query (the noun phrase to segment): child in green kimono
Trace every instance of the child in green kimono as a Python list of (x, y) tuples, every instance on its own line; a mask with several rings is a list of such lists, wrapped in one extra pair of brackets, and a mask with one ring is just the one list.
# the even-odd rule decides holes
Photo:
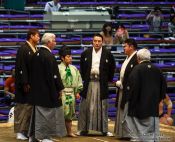
[(71, 65), (72, 61), (72, 58), (71, 51), (68, 47), (64, 46), (59, 50), (59, 54), (61, 59), (61, 63), (58, 65), (61, 78), (65, 88), (62, 92), (62, 101), (64, 109), (64, 114), (66, 127), (68, 136), (75, 137), (76, 137), (76, 135), (72, 133), (72, 128), (71, 130), (72, 124), (72, 120), (75, 115), (75, 98), (79, 99), (80, 97), (79, 92), (82, 91), (83, 88), (81, 76), (78, 69), (75, 66)]

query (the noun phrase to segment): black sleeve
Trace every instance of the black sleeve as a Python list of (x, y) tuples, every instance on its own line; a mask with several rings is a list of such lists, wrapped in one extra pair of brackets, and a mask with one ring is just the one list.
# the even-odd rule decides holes
[[(54, 84), (57, 90), (57, 94), (58, 93), (63, 89), (64, 89), (63, 82), (62, 84), (61, 78), (59, 72), (59, 71), (56, 60), (54, 57), (55, 56), (50, 56), (44, 59), (48, 60), (46, 61), (45, 62), (45, 66), (47, 77), (48, 84), (52, 84), (50, 83), (53, 82), (53, 86)], [(51, 87), (52, 89), (52, 86)]]
[(55, 69), (54, 68), (55, 73), (53, 74), (57, 75), (57, 78), (53, 79), (55, 80), (55, 84), (57, 88), (58, 93), (59, 92), (64, 89), (64, 85), (63, 85), (59, 71), (58, 65), (56, 59), (54, 59), (54, 63), (55, 61), (54, 65)]
[(29, 57), (27, 50), (25, 47), (20, 47), (18, 51), (17, 58), (17, 66), (18, 70), (17, 71), (19, 72), (21, 80), (21, 82), (20, 80), (21, 84), (27, 84), (29, 81), (28, 74), (28, 70), (29, 70), (27, 66), (28, 60), (27, 58)]
[(84, 71), (85, 73), (84, 68), (84, 59), (85, 61), (84, 56), (84, 51), (81, 55), (80, 62), (80, 73), (83, 81), (85, 80)]
[(109, 55), (109, 59), (110, 63), (109, 66), (110, 70), (108, 75), (109, 81), (112, 81), (113, 79), (116, 68), (114, 56), (110, 53)]
[(137, 70), (133, 69), (133, 70), (129, 76), (129, 77), (126, 89), (126, 93), (128, 97), (128, 102), (129, 100), (130, 106), (131, 108), (135, 108), (135, 104), (136, 106), (137, 104), (138, 97), (140, 93), (140, 85), (141, 81), (140, 83), (139, 72)]
[(161, 92), (159, 102), (166, 97), (167, 88), (167, 84), (166, 80), (161, 72)]

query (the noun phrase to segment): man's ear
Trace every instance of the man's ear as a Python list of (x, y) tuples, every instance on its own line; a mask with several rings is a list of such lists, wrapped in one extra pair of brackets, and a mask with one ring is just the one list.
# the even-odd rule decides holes
[(31, 39), (35, 36), (31, 34), (30, 36), (30, 40)]
[(133, 49), (134, 49), (134, 46), (132, 45), (129, 46)]

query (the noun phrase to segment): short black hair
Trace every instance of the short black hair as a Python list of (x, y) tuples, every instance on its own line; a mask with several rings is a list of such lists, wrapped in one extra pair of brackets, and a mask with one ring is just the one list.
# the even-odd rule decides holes
[(136, 43), (135, 39), (131, 38), (127, 39), (123, 42), (126, 43), (129, 45), (133, 45), (133, 46), (136, 51), (137, 47), (137, 41)]
[(100, 37), (102, 38), (102, 42), (103, 40), (103, 36), (101, 34), (97, 33), (98, 34), (94, 34), (93, 38), (93, 40), (95, 36)]
[(28, 41), (31, 37), (32, 34), (33, 36), (37, 34), (39, 34), (39, 30), (37, 29), (32, 28), (34, 29), (29, 29), (29, 31), (27, 33), (27, 39)]
[(59, 53), (60, 58), (63, 57), (65, 57), (67, 55), (71, 55), (71, 50), (68, 46), (64, 45), (60, 48)]

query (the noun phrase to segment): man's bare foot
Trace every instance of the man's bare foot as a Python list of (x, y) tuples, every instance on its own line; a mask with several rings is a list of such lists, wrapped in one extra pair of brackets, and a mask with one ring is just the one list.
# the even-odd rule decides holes
[(78, 136), (73, 133), (66, 135), (69, 137), (76, 137)]

